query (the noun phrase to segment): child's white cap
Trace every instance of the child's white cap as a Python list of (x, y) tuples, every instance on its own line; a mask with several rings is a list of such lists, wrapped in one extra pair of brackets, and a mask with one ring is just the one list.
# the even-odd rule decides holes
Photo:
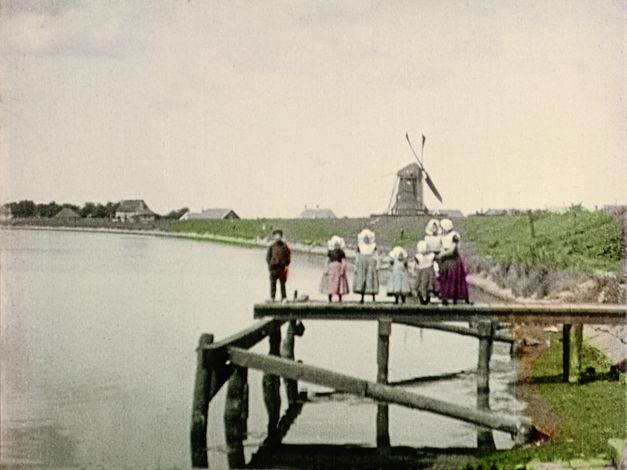
[(344, 249), (346, 245), (345, 246), (345, 241), (343, 238), (336, 235), (333, 235), (329, 241), (327, 242), (328, 250), (332, 250), (336, 248)]
[(447, 232), (453, 229), (453, 224), (451, 220), (449, 219), (443, 219), (442, 221), (441, 219), (440, 225), (444, 231), (448, 231)]
[(396, 246), (390, 251), (389, 256), (393, 258), (393, 259), (402, 260), (407, 258), (407, 252), (402, 247), (398, 246)]
[(423, 240), (422, 240), (417, 243), (417, 252), (421, 254), (426, 254), (427, 252), (427, 243)]
[(425, 231), (427, 235), (437, 235), (439, 231), (440, 227), (440, 224), (437, 219), (431, 219), (427, 224), (425, 230)]

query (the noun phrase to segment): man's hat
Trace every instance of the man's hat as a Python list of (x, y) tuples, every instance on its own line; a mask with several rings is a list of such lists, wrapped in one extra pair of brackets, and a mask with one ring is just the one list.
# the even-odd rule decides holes
[(283, 236), (283, 231), (280, 229), (275, 229), (272, 231), (272, 235), (279, 234), (282, 236)]

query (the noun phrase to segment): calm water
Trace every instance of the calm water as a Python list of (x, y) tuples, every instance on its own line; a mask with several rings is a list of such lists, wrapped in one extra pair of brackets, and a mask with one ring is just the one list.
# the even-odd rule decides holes
[[(0, 230), (2, 359), (1, 396), (1, 464), (21, 464), (65, 468), (173, 469), (189, 467), (188, 436), (197, 339), (202, 332), (215, 333), (217, 340), (252, 324), (252, 304), (267, 297), (267, 277), (263, 251), (181, 240), (134, 235), (17, 230)], [(468, 370), (456, 379), (412, 387), (423, 394), (474, 407), (477, 340), (429, 330), (425, 331), (394, 325), (391, 340), (390, 380)], [(309, 322), (304, 337), (297, 340), (296, 354), (302, 361), (372, 380), (376, 379), (376, 324), (372, 322)], [(376, 406), (365, 400), (346, 398), (307, 405), (284, 441), (292, 443), (350, 443), (374, 446)], [(476, 446), (475, 427), (423, 412), (390, 406), (390, 434), (393, 445), (426, 446)], [(520, 410), (509, 385), (516, 376), (506, 345), (496, 343), (492, 361), (491, 404), (496, 411)], [(288, 287), (315, 298), (323, 262), (322, 258), (295, 254)], [(261, 375), (250, 370), (250, 405), (248, 454), (264, 439), (266, 420), (261, 394)], [(223, 425), (224, 388), (210, 406), (211, 468), (225, 468)], [(508, 434), (494, 433), (499, 447), (512, 445)], [(267, 351), (265, 341), (255, 350)], [(313, 391), (318, 387), (301, 384)]]

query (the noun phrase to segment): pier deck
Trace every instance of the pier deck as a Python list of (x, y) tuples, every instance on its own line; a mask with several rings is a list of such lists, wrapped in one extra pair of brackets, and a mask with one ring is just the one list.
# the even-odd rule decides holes
[(433, 305), (403, 304), (396, 305), (389, 302), (381, 302), (361, 304), (357, 302), (330, 303), (326, 302), (289, 302), (256, 304), (254, 310), (254, 318), (273, 318), (279, 320), (289, 320), (293, 319), (308, 320), (373, 320), (388, 319), (396, 323), (466, 321), (497, 320), (514, 323), (545, 324), (625, 324), (627, 317), (627, 305), (575, 304), (550, 304), (546, 303), (530, 304), (487, 304)]

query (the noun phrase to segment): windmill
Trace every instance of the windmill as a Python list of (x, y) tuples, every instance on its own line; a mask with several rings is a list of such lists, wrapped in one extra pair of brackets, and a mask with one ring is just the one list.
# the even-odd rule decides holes
[[(421, 160), (418, 156), (413, 147), (407, 133), (406, 138), (413, 154), (417, 162), (408, 165), (400, 169), (397, 173), (397, 179), (394, 187), (390, 204), (395, 201), (388, 212), (392, 215), (415, 215), (427, 213), (427, 209), (424, 202), (423, 180), (438, 200), (442, 203), (442, 197), (432, 181)], [(426, 137), (423, 134), (422, 141), (421, 156), (422, 156)]]

